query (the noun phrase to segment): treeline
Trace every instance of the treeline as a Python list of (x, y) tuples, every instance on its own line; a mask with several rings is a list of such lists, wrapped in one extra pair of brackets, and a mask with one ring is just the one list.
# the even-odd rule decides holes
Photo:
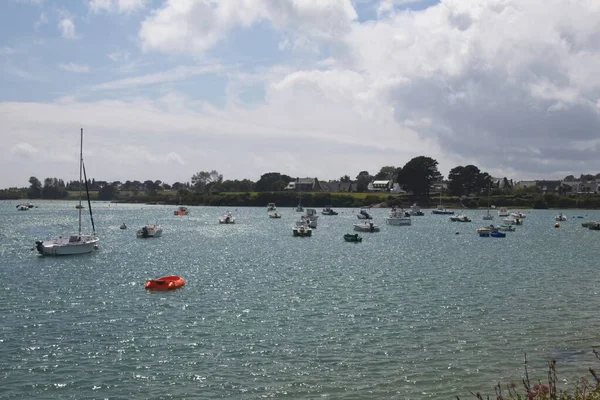
[[(571, 187), (559, 188), (560, 197), (542, 193), (541, 188), (533, 187), (524, 189), (514, 188), (507, 178), (495, 179), (474, 165), (458, 166), (450, 170), (446, 181), (438, 169), (438, 162), (430, 157), (420, 156), (410, 160), (402, 167), (384, 166), (374, 175), (362, 170), (353, 180), (348, 174), (341, 177), (335, 182), (349, 184), (345, 190), (356, 193), (367, 193), (369, 184), (375, 180), (389, 180), (410, 196), (391, 196), (389, 200), (384, 196), (358, 196), (340, 193), (321, 193), (303, 194), (303, 204), (310, 206), (360, 206), (374, 204), (383, 201), (392, 202), (399, 198), (425, 205), (429, 205), (431, 192), (437, 195), (441, 192), (449, 197), (444, 199), (444, 203), (450, 206), (473, 208), (486, 206), (487, 195), (492, 196), (495, 206), (545, 208), (552, 207), (598, 207), (595, 197), (577, 199), (561, 196)], [(264, 173), (256, 182), (249, 180), (225, 180), (217, 170), (196, 172), (188, 182), (176, 182), (171, 184), (158, 180), (111, 182), (92, 179), (88, 180), (87, 185), (94, 199), (134, 202), (145, 202), (241, 206), (264, 205), (265, 199), (276, 202), (282, 206), (291, 206), (297, 203), (298, 191), (283, 191), (289, 183), (298, 179), (278, 172)], [(0, 199), (63, 199), (79, 189), (79, 181), (66, 182), (57, 178), (46, 178), (43, 182), (32, 176), (29, 180), (30, 187), (0, 190)], [(596, 175), (580, 175), (579, 180), (586, 182), (600, 177)], [(574, 175), (566, 176), (565, 181), (577, 180)]]

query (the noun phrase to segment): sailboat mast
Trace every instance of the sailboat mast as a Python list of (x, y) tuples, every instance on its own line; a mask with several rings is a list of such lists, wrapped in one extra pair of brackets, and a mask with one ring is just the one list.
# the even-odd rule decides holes
[(81, 235), (81, 230), (82, 208), (82, 172), (83, 160), (82, 155), (83, 133), (83, 128), (81, 128), (80, 137), (80, 163), (79, 190), (79, 204), (78, 209), (79, 213), (78, 230), (78, 234)]

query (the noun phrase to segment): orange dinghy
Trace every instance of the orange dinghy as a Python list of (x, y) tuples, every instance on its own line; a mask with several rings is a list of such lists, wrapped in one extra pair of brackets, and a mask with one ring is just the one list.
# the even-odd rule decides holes
[(177, 276), (166, 276), (156, 279), (152, 279), (146, 280), (145, 284), (145, 288), (151, 290), (171, 290), (176, 289), (181, 287), (185, 284), (185, 280), (181, 277)]

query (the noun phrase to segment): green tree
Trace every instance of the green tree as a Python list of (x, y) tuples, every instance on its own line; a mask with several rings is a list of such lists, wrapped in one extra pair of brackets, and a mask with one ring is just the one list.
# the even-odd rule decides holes
[(32, 199), (41, 198), (42, 194), (42, 184), (36, 177), (32, 176), (29, 179), (30, 187), (27, 193), (28, 198)]
[(447, 184), (452, 195), (458, 196), (474, 194), (478, 194), (487, 187), (491, 180), (491, 178), (488, 173), (479, 171), (479, 168), (473, 165), (469, 165), (465, 166), (458, 166), (450, 170), (448, 177), (449, 183)]
[(339, 180), (343, 183), (347, 183), (351, 182), (351, 180), (350, 176), (346, 175), (342, 176)]
[(113, 183), (105, 185), (101, 188), (99, 189), (98, 194), (98, 199), (101, 200), (112, 200), (116, 198), (117, 198), (118, 192), (118, 187), (117, 185), (114, 181)]
[(368, 185), (373, 179), (373, 178), (369, 173), (368, 171), (361, 171), (356, 177), (357, 185), (357, 189), (355, 189), (359, 192), (363, 192), (367, 191), (368, 187)]
[(406, 188), (416, 196), (419, 197), (429, 196), (430, 187), (433, 182), (438, 181), (443, 178), (437, 168), (438, 162), (430, 157), (421, 156), (411, 159), (399, 172), (398, 179), (398, 183)]
[(255, 189), (257, 192), (270, 191), (281, 191), (286, 187), (289, 182), (294, 181), (291, 177), (287, 175), (274, 172), (270, 172), (262, 175), (255, 185)]
[(200, 171), (193, 175), (191, 179), (192, 185), (197, 192), (207, 192), (214, 185), (223, 181), (223, 175), (218, 173), (215, 169), (209, 172), (205, 171)]
[(375, 180), (394, 180), (394, 176), (396, 175), (397, 168), (393, 166), (385, 166), (380, 169), (380, 170), (374, 177)]
[(42, 190), (42, 197), (45, 199), (60, 199), (68, 196), (68, 194), (63, 181), (54, 177), (55, 178), (46, 178), (44, 181), (44, 186)]

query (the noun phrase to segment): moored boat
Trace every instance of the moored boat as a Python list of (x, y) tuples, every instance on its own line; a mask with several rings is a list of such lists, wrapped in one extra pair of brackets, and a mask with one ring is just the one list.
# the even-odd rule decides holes
[(293, 230), (293, 236), (298, 237), (308, 237), (312, 236), (312, 229), (304, 218), (300, 219), (302, 220), (296, 221), (296, 222), (292, 230)]
[(559, 213), (559, 214), (555, 216), (555, 221), (566, 221), (567, 219), (567, 217), (561, 213)]
[(156, 224), (147, 224), (141, 228), (136, 232), (136, 236), (139, 238), (157, 238), (161, 236), (162, 236), (162, 234), (163, 230), (161, 226)]
[(322, 213), (324, 215), (338, 215), (338, 213), (332, 209), (331, 208), (330, 206), (325, 206), (327, 207), (323, 208)]
[(594, 221), (586, 221), (581, 224), (582, 227), (589, 228), (590, 226), (597, 225), (598, 223)]
[(120, 227), (121, 230), (127, 229), (127, 227), (125, 223), (122, 223)]
[(354, 243), (362, 242), (362, 237), (361, 237), (357, 234), (345, 234), (344, 236), (344, 240), (347, 242), (356, 242)]
[[(78, 231), (76, 235), (70, 235), (60, 236), (47, 240), (39, 240), (35, 242), (35, 246), (40, 254), (53, 256), (83, 254), (90, 253), (98, 249), (99, 238), (96, 234), (89, 192), (87, 182), (88, 182), (83, 161), (83, 127), (80, 132), (79, 176), (79, 201), (76, 207), (78, 210)], [(82, 211), (84, 207), (82, 203), (83, 182), (85, 182), (86, 196), (89, 209), (90, 220), (92, 229), (92, 234), (82, 234)]]
[(450, 217), (450, 221), (455, 222), (471, 222), (471, 221), (466, 215), (460, 214), (462, 215), (458, 215)]
[(150, 279), (146, 280), (145, 285), (145, 289), (152, 290), (173, 290), (181, 287), (185, 285), (185, 280), (179, 276), (172, 275), (170, 276), (165, 276), (155, 279)]
[(273, 211), (268, 213), (269, 218), (271, 218), (278, 219), (282, 217), (282, 214), (276, 211)]
[(368, 212), (366, 208), (361, 208), (357, 216), (358, 219), (373, 219), (373, 216)]
[(220, 217), (219, 218), (219, 223), (222, 224), (234, 224), (235, 222), (235, 218), (232, 214), (231, 212), (227, 211), (225, 214)]
[(354, 224), (354, 229), (355, 231), (366, 232), (379, 232), (380, 228), (376, 225), (375, 225), (373, 221), (365, 221), (362, 223), (358, 223)]
[(406, 212), (402, 209), (398, 209), (395, 207), (390, 210), (388, 217), (385, 220), (387, 225), (402, 226), (407, 226), (411, 225), (411, 217), (410, 213)]
[(424, 214), (421, 210), (419, 206), (415, 203), (410, 207), (409, 215), (410, 213), (410, 216), (424, 216)]
[(180, 206), (174, 211), (174, 215), (178, 216), (182, 216), (187, 215), (189, 214), (189, 210), (184, 206)]

